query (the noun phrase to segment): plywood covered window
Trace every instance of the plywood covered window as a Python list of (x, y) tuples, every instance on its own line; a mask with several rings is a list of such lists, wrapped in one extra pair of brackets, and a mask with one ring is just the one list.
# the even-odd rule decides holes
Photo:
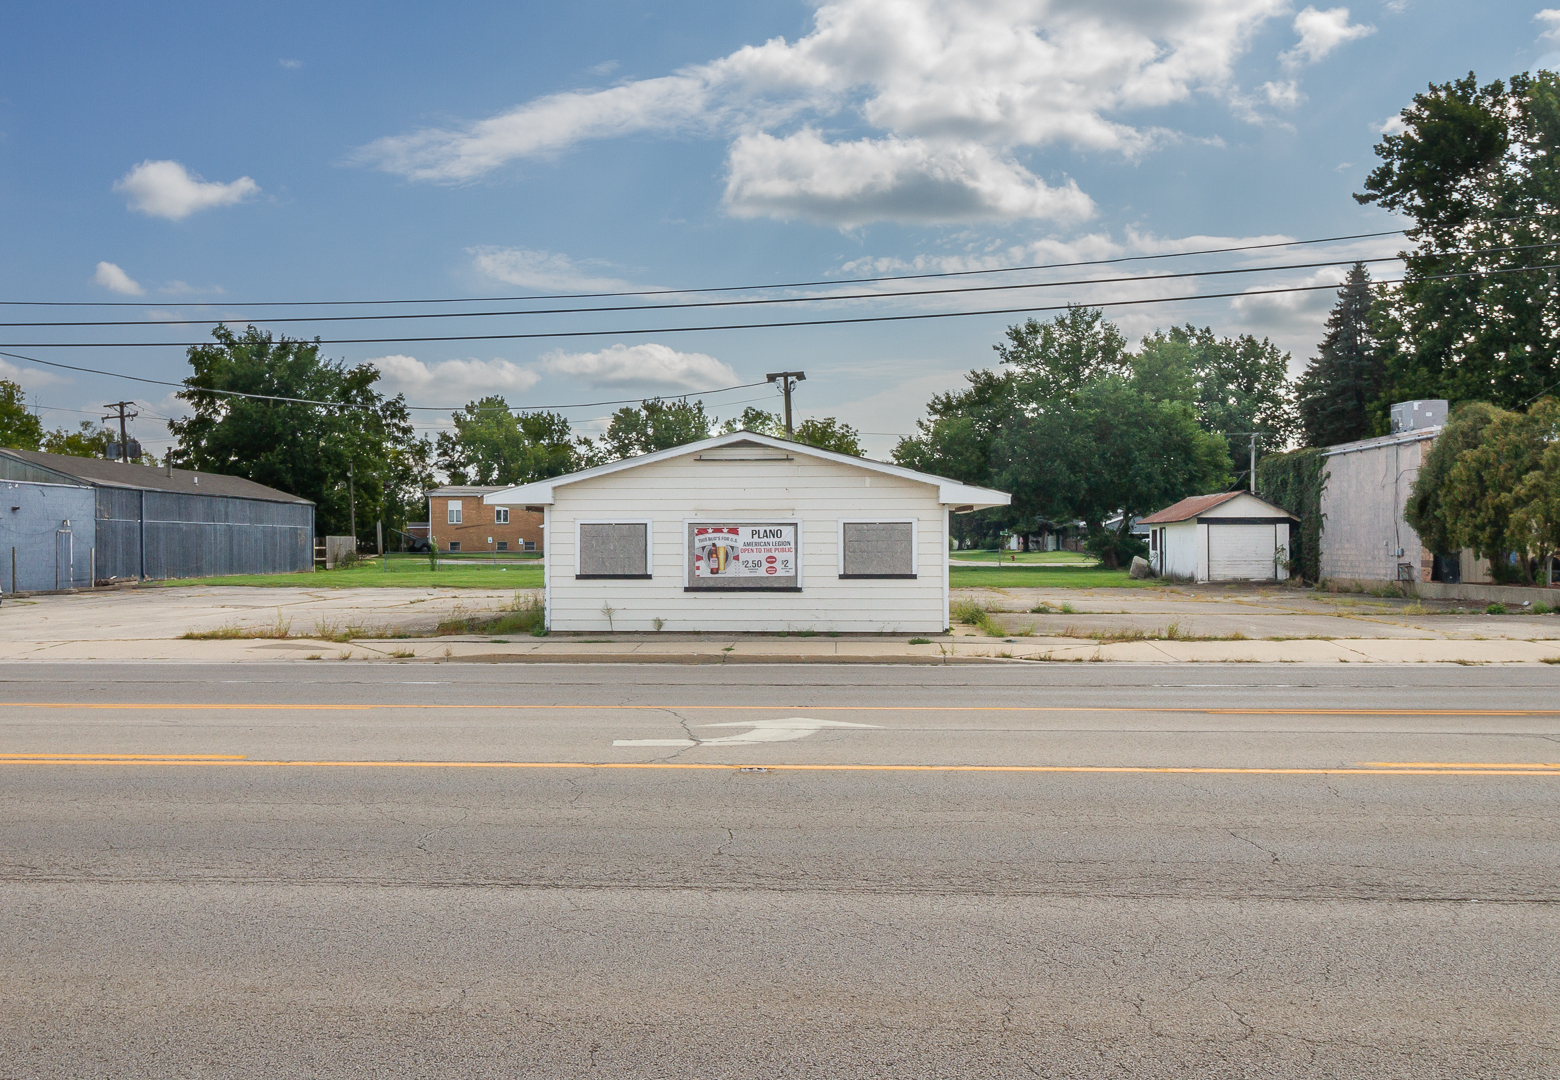
[(633, 522), (582, 522), (578, 525), (577, 578), (650, 578), (649, 537), (650, 527), (647, 521)]
[(915, 523), (911, 521), (842, 521), (840, 536), (840, 577), (845, 578), (915, 578)]

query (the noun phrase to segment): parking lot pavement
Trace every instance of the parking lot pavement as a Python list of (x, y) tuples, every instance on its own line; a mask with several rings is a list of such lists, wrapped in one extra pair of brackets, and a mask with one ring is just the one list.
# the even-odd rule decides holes
[[(950, 633), (924, 636), (899, 635), (625, 633), (433, 637), (436, 626), (455, 617), (494, 613), (540, 591), (397, 588), (308, 590), (303, 588), (177, 587), (44, 596), (0, 602), (0, 660), (362, 660), (508, 662), (760, 663), (790, 661), (928, 663), (1011, 661), (1402, 663), (1535, 663), (1560, 661), (1560, 616), (1453, 614), (1450, 606), (1258, 586), (1236, 587), (1176, 587), (1149, 589), (955, 589), (954, 609), (971, 600), (992, 612), (983, 626), (955, 624)], [(183, 635), (233, 631), (219, 640), (189, 640)]]

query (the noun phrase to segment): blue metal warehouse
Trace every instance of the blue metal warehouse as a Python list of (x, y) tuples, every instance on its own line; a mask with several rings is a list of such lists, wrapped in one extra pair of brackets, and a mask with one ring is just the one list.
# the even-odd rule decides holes
[(84, 587), (95, 581), (179, 578), (312, 570), (313, 561), (314, 503), (236, 476), (0, 448), (0, 493), (10, 497), (0, 508), (0, 579), (6, 592)]

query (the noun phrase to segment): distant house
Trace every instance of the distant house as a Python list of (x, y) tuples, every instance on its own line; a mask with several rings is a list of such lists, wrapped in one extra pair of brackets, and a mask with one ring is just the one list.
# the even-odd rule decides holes
[[(543, 513), (520, 507), (483, 505), (484, 496), (509, 489), (501, 486), (450, 485), (426, 492), (429, 511), (427, 531), (422, 534), (442, 552), (544, 552)], [(417, 529), (409, 526), (408, 535), (417, 536)]]
[(1137, 524), (1148, 529), (1151, 565), (1158, 574), (1201, 582), (1222, 581), (1287, 580), (1291, 526), (1299, 521), (1286, 511), (1251, 494), (1237, 491), (1190, 497), (1146, 517)]
[(0, 511), (0, 582), (6, 592), (90, 587), (94, 582), (308, 571), (313, 568), (314, 504), (308, 500), (241, 478), (206, 472), (0, 448), (0, 488), (10, 499)]

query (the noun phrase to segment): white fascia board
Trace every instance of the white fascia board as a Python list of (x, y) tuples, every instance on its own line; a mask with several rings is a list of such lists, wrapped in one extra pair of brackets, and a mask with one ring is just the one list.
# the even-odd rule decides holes
[(965, 484), (887, 463), (822, 449), (805, 444), (746, 431), (738, 431), (648, 454), (626, 459), (552, 478), (495, 492), (482, 498), (485, 504), (508, 505), (547, 505), (552, 503), (554, 488), (669, 459), (740, 443), (750, 443), (855, 467), (868, 471), (938, 486), (940, 504), (980, 508), (1009, 505), (1010, 494)]

